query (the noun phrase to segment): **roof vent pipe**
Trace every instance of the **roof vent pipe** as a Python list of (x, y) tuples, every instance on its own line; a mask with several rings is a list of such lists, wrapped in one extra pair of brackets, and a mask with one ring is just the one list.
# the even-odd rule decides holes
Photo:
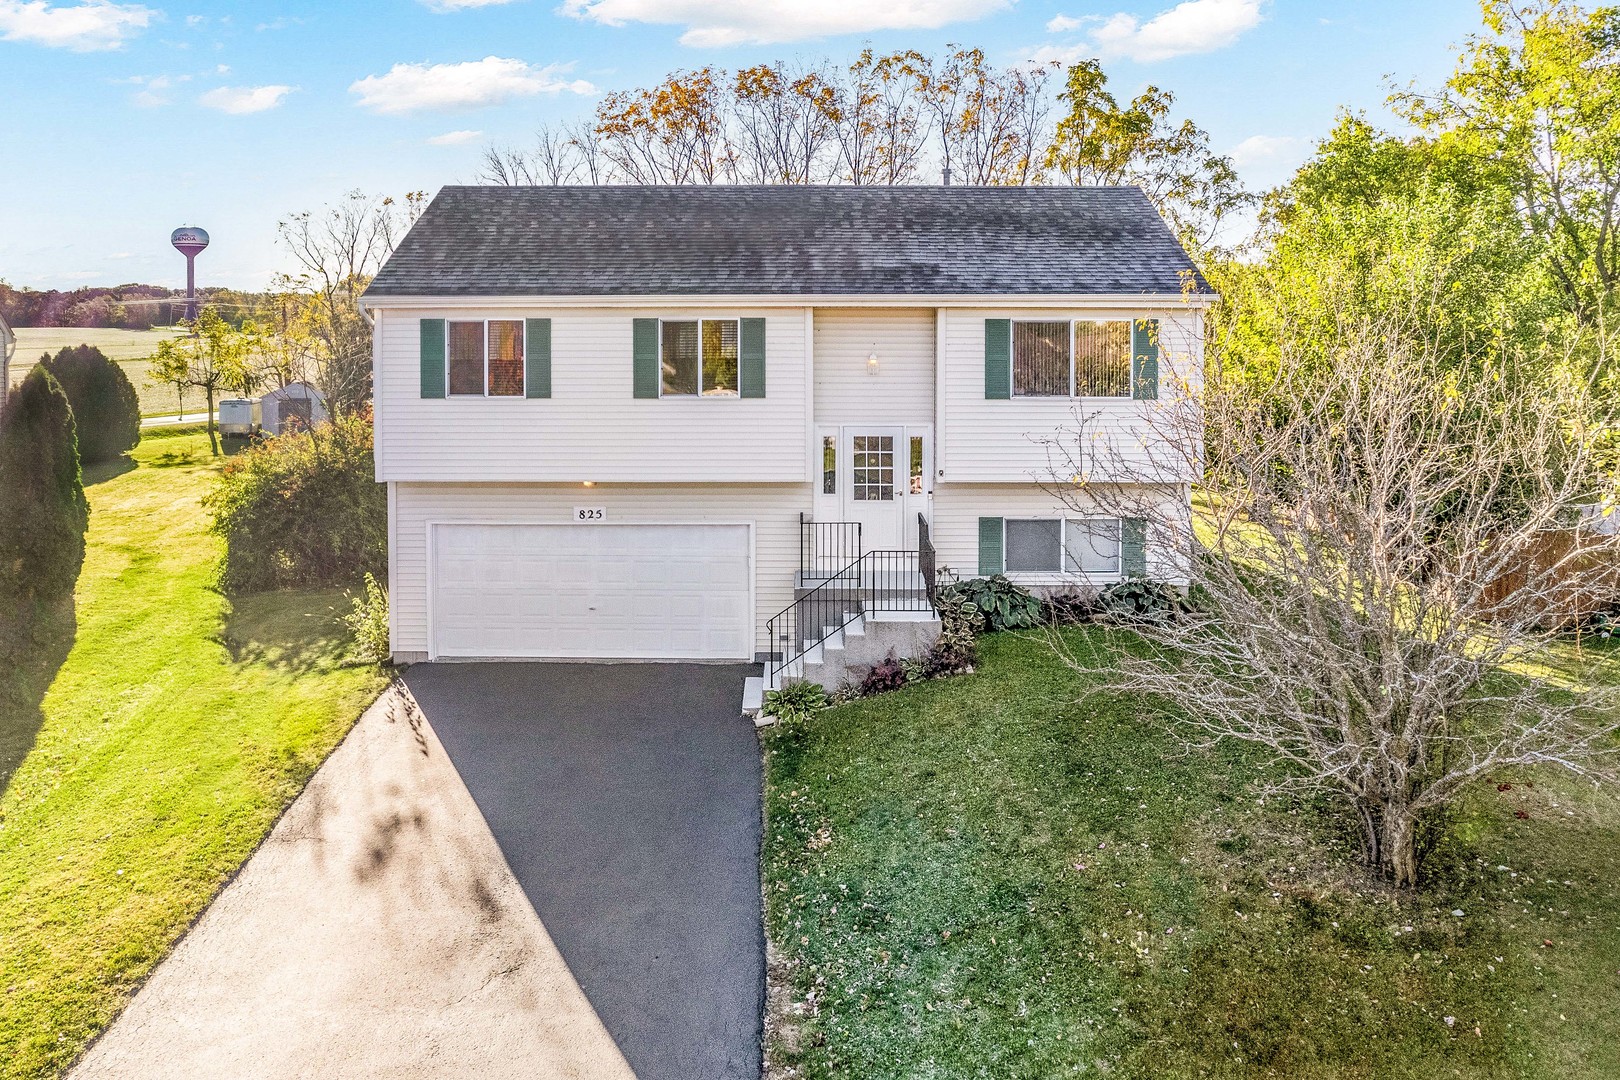
[(948, 164), (943, 167), (942, 181), (944, 186), (951, 186), (951, 170)]

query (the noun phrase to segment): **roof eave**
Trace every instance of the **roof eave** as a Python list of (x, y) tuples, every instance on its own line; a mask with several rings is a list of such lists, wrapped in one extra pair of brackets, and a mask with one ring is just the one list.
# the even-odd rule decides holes
[(367, 293), (360, 298), (361, 307), (374, 309), (424, 307), (530, 308), (567, 307), (645, 308), (656, 306), (686, 307), (724, 305), (755, 307), (1030, 307), (1137, 306), (1206, 308), (1220, 300), (1217, 292), (1191, 290), (1172, 292), (1039, 294), (911, 294), (907, 293), (751, 294), (694, 293), (662, 294), (578, 295), (450, 293)]

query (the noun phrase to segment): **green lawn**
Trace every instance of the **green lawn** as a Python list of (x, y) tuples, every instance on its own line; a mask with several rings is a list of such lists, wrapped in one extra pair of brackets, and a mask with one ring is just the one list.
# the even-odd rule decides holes
[[(170, 415), (178, 412), (178, 400), (172, 387), (152, 382), (149, 374), (150, 360), (162, 340), (178, 335), (178, 331), (168, 328), (142, 331), (106, 328), (25, 328), (16, 328), (17, 348), (11, 371), (12, 382), (19, 384), (43, 353), (55, 353), (63, 348), (85, 344), (94, 346), (121, 365), (136, 390), (143, 416)], [(203, 398), (194, 391), (185, 402), (187, 409), (202, 414)]]
[[(768, 734), (765, 876), (768, 934), (773, 945), (770, 1056), (775, 1075), (881, 1077), (1110, 1077), (1613, 1078), (1620, 1068), (1620, 798), (1548, 776), (1511, 777), (1511, 789), (1484, 793), (1461, 814), (1431, 890), (1419, 897), (1390, 895), (1347, 869), (1354, 844), (1317, 805), (1257, 801), (1250, 784), (1264, 773), (1257, 756), (1241, 750), (1184, 754), (1134, 702), (1093, 698), (1038, 638), (984, 637), (979, 672), (839, 707), (800, 729)], [(1072, 630), (1076, 648), (1089, 649), (1103, 629)]]
[(383, 685), (376, 670), (342, 666), (345, 638), (335, 616), (347, 607), (335, 591), (271, 594), (231, 604), (209, 587), (219, 542), (207, 534), (200, 499), (216, 471), (202, 435), (148, 436), (135, 454), (135, 463), (87, 477), (92, 512), (88, 554), (71, 615), (63, 613), (39, 631), (31, 646), (34, 657), (0, 694), (0, 981), (0, 1077), (54, 1075), (113, 1017), (129, 993), (208, 903)]

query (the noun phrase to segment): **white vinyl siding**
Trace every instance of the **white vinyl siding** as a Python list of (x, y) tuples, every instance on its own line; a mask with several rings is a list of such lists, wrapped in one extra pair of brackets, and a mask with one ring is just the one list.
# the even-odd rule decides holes
[[(1202, 377), (1202, 311), (1188, 307), (1167, 309), (946, 309), (941, 312), (944, 364), (940, 380), (941, 405), (935, 454), (936, 482), (953, 483), (1066, 482), (1081, 465), (1092, 480), (1107, 479), (1106, 465), (1116, 454), (1136, 461), (1144, 457), (1143, 444), (1163, 437), (1163, 418), (1186, 386), (1197, 386)], [(1016, 396), (1007, 399), (985, 399), (985, 320), (989, 318), (1038, 321), (1156, 318), (1160, 320), (1159, 400)], [(1167, 465), (1176, 455), (1156, 453), (1155, 462)]]
[[(934, 422), (935, 362), (935, 314), (933, 309), (822, 309), (814, 311), (814, 371), (815, 421), (822, 425), (868, 424), (929, 425)], [(878, 358), (876, 375), (869, 374), (869, 359), (874, 353)]]
[[(390, 594), (396, 654), (423, 656), (428, 651), (428, 524), (457, 522), (562, 524), (570, 522), (574, 506), (606, 507), (607, 525), (635, 523), (660, 524), (683, 523), (752, 524), (754, 568), (754, 630), (756, 650), (766, 647), (766, 621), (792, 603), (799, 553), (799, 513), (810, 505), (810, 484), (776, 485), (677, 484), (639, 485), (519, 484), (394, 483)], [(583, 523), (571, 527), (586, 530), (600, 527)]]
[[(805, 309), (727, 310), (489, 309), (469, 308), (387, 309), (379, 319), (375, 352), (378, 478), (399, 481), (666, 483), (800, 483), (809, 481), (809, 406)], [(765, 398), (682, 398), (649, 400), (632, 397), (634, 317), (697, 318), (720, 316), (764, 317), (770, 391)], [(518, 319), (528, 316), (552, 319), (551, 398), (420, 398), (419, 319)]]
[[(979, 563), (978, 526), (980, 517), (1000, 517), (1005, 521), (1042, 519), (1070, 519), (1071, 523), (1088, 518), (1111, 517), (1120, 509), (1109, 500), (1095, 501), (1082, 490), (1074, 490), (1065, 498), (1039, 484), (943, 484), (935, 487), (931, 535), (937, 552), (937, 564), (963, 578), (976, 577)], [(1187, 527), (1160, 533), (1156, 525), (1150, 532), (1147, 559), (1148, 577), (1174, 584), (1187, 584), (1185, 558)], [(1152, 489), (1139, 489), (1131, 498), (1148, 500), (1164, 519), (1187, 521), (1186, 489), (1176, 484)], [(1009, 570), (1008, 577), (1027, 585), (1064, 585), (1086, 580), (1099, 585), (1118, 578), (1119, 574), (1059, 572), (1022, 573)]]

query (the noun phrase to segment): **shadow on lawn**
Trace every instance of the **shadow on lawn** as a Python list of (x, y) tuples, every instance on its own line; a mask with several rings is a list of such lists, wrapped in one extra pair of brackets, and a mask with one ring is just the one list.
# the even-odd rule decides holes
[(53, 605), (19, 614), (0, 613), (0, 669), (7, 674), (0, 682), (0, 795), (8, 788), (11, 778), (31, 749), (43, 724), (42, 700), (72, 648), (76, 633), (76, 613), (71, 597)]
[(137, 464), (127, 455), (122, 455), (114, 460), (85, 465), (83, 469), (82, 482), (85, 487), (90, 487), (117, 477), (135, 469)]
[(226, 648), (234, 662), (256, 664), (293, 672), (329, 670), (354, 663), (350, 655), (351, 638), (341, 619), (351, 608), (345, 592), (335, 589), (287, 590), (234, 597), (216, 639)]

